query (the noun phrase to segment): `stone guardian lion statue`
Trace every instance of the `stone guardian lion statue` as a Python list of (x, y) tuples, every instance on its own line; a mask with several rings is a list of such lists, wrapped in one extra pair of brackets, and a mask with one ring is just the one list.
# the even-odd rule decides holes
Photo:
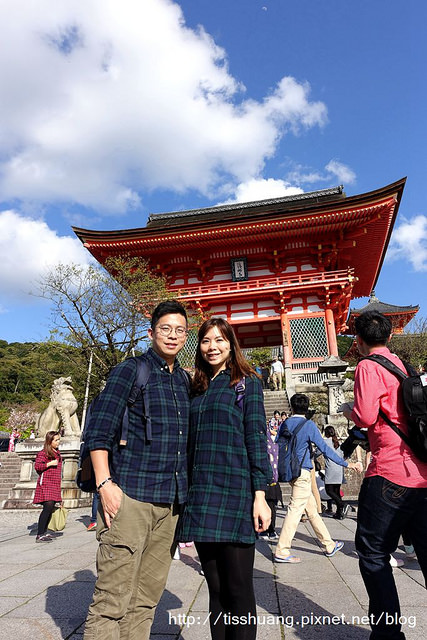
[(74, 397), (71, 377), (61, 377), (53, 381), (51, 392), (51, 400), (49, 405), (39, 417), (36, 423), (36, 433), (37, 437), (44, 437), (49, 430), (57, 431), (63, 428), (63, 436), (71, 436), (80, 437), (81, 430), (76, 412), (78, 405), (76, 398)]

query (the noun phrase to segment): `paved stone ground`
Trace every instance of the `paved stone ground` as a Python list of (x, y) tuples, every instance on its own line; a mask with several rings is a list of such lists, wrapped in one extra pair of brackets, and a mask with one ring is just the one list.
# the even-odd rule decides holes
[[(82, 640), (85, 616), (91, 599), (95, 577), (95, 554), (97, 546), (94, 533), (87, 532), (85, 527), (89, 520), (89, 509), (78, 509), (70, 512), (64, 535), (47, 545), (35, 544), (35, 535), (31, 531), (37, 522), (39, 511), (0, 511), (0, 637), (16, 640)], [(272, 561), (274, 546), (262, 541), (257, 542), (255, 580), (258, 608), (258, 640), (312, 640), (321, 638), (336, 640), (367, 640), (369, 633), (368, 627), (357, 623), (367, 612), (367, 598), (359, 572), (354, 547), (355, 520), (352, 516), (343, 521), (326, 520), (332, 536), (345, 541), (344, 550), (329, 560), (322, 554), (309, 525), (300, 524), (294, 543), (295, 551), (303, 558), (300, 565), (276, 565)], [(166, 589), (158, 608), (151, 636), (154, 640), (209, 640), (207, 589), (194, 547), (182, 551), (181, 559), (173, 562)], [(425, 640), (427, 633), (427, 599), (421, 572), (416, 561), (408, 561), (403, 568), (394, 569), (401, 601), (402, 613), (409, 621), (404, 627), (407, 640)], [(279, 509), (278, 527), (284, 514)], [(399, 550), (395, 557), (404, 558), (404, 554)]]

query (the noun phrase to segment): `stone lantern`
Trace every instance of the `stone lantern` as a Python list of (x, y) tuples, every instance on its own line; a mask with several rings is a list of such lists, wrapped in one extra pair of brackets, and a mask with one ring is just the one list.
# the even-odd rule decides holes
[(320, 363), (318, 367), (318, 373), (323, 373), (328, 375), (322, 384), (327, 387), (328, 393), (328, 414), (326, 418), (327, 424), (334, 426), (338, 431), (338, 436), (346, 434), (347, 421), (339, 410), (340, 406), (346, 401), (344, 394), (343, 386), (345, 382), (343, 375), (348, 367), (348, 363), (342, 360), (337, 356), (333, 355), (329, 355), (325, 360)]

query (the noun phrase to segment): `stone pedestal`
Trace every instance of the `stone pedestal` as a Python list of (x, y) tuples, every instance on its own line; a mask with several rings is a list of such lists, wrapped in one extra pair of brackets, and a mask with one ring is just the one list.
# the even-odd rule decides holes
[(328, 413), (326, 417), (326, 423), (334, 427), (336, 431), (338, 439), (341, 440), (347, 437), (347, 425), (348, 427), (347, 419), (338, 410), (345, 401), (345, 397), (342, 387), (345, 381), (343, 378), (330, 378), (324, 381), (323, 385), (326, 386), (328, 394)]
[[(21, 460), (21, 468), (20, 479), (13, 489), (11, 495), (5, 504), (3, 508), (26, 509), (31, 507), (38, 476), (34, 468), (34, 462), (38, 452), (43, 448), (44, 439), (32, 439), (17, 444), (15, 450)], [(73, 437), (62, 437), (60, 445), (60, 451), (63, 461), (61, 486), (63, 503), (66, 508), (73, 508), (90, 506), (92, 501), (92, 495), (80, 491), (75, 482), (78, 465), (80, 446), (80, 439)]]

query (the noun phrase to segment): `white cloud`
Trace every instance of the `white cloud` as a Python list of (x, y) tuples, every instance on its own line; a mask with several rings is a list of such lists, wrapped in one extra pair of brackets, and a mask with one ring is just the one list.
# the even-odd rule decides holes
[(325, 170), (336, 177), (340, 183), (345, 184), (350, 184), (355, 183), (356, 175), (352, 169), (346, 165), (342, 163), (337, 160), (332, 160), (325, 166)]
[[(3, 300), (21, 300), (27, 298), (29, 292), (36, 289), (35, 284), (47, 267), (60, 263), (70, 263), (87, 264), (91, 258), (78, 239), (66, 236), (59, 236), (42, 220), (36, 220), (25, 217), (12, 210), (0, 212), (0, 253), (1, 259), (0, 282), (0, 295)], [(3, 305), (3, 311), (5, 311), (7, 305)]]
[(392, 261), (399, 259), (408, 260), (415, 271), (427, 271), (427, 216), (420, 214), (409, 220), (405, 220), (394, 230), (387, 254), (387, 260)]
[(229, 204), (239, 202), (249, 202), (273, 198), (277, 198), (299, 194), (304, 192), (301, 188), (291, 186), (288, 182), (280, 179), (269, 179), (253, 178), (244, 183), (240, 183), (235, 190), (234, 196), (222, 204)]
[(228, 71), (226, 54), (202, 28), (197, 31), (187, 28), (179, 5), (169, 0), (87, 0), (80, 2), (69, 0), (3, 0), (0, 6), (0, 83), (2, 90), (0, 109), (0, 188), (4, 201), (15, 198), (44, 202), (70, 202), (116, 212), (132, 209), (140, 204), (140, 192), (146, 189), (166, 188), (181, 191), (196, 189), (205, 194), (224, 181), (244, 182), (260, 174), (266, 159), (273, 156), (280, 140), (286, 133), (326, 124), (326, 105), (309, 99), (310, 86), (285, 76), (264, 100), (258, 102), (244, 97), (244, 88)]
[(304, 184), (313, 184), (322, 182), (334, 185), (338, 183), (346, 185), (353, 184), (356, 180), (356, 174), (352, 169), (338, 160), (332, 159), (325, 166), (323, 171), (319, 170), (312, 170), (311, 168), (300, 165), (296, 165), (287, 175), (287, 180), (291, 183), (299, 185)]

